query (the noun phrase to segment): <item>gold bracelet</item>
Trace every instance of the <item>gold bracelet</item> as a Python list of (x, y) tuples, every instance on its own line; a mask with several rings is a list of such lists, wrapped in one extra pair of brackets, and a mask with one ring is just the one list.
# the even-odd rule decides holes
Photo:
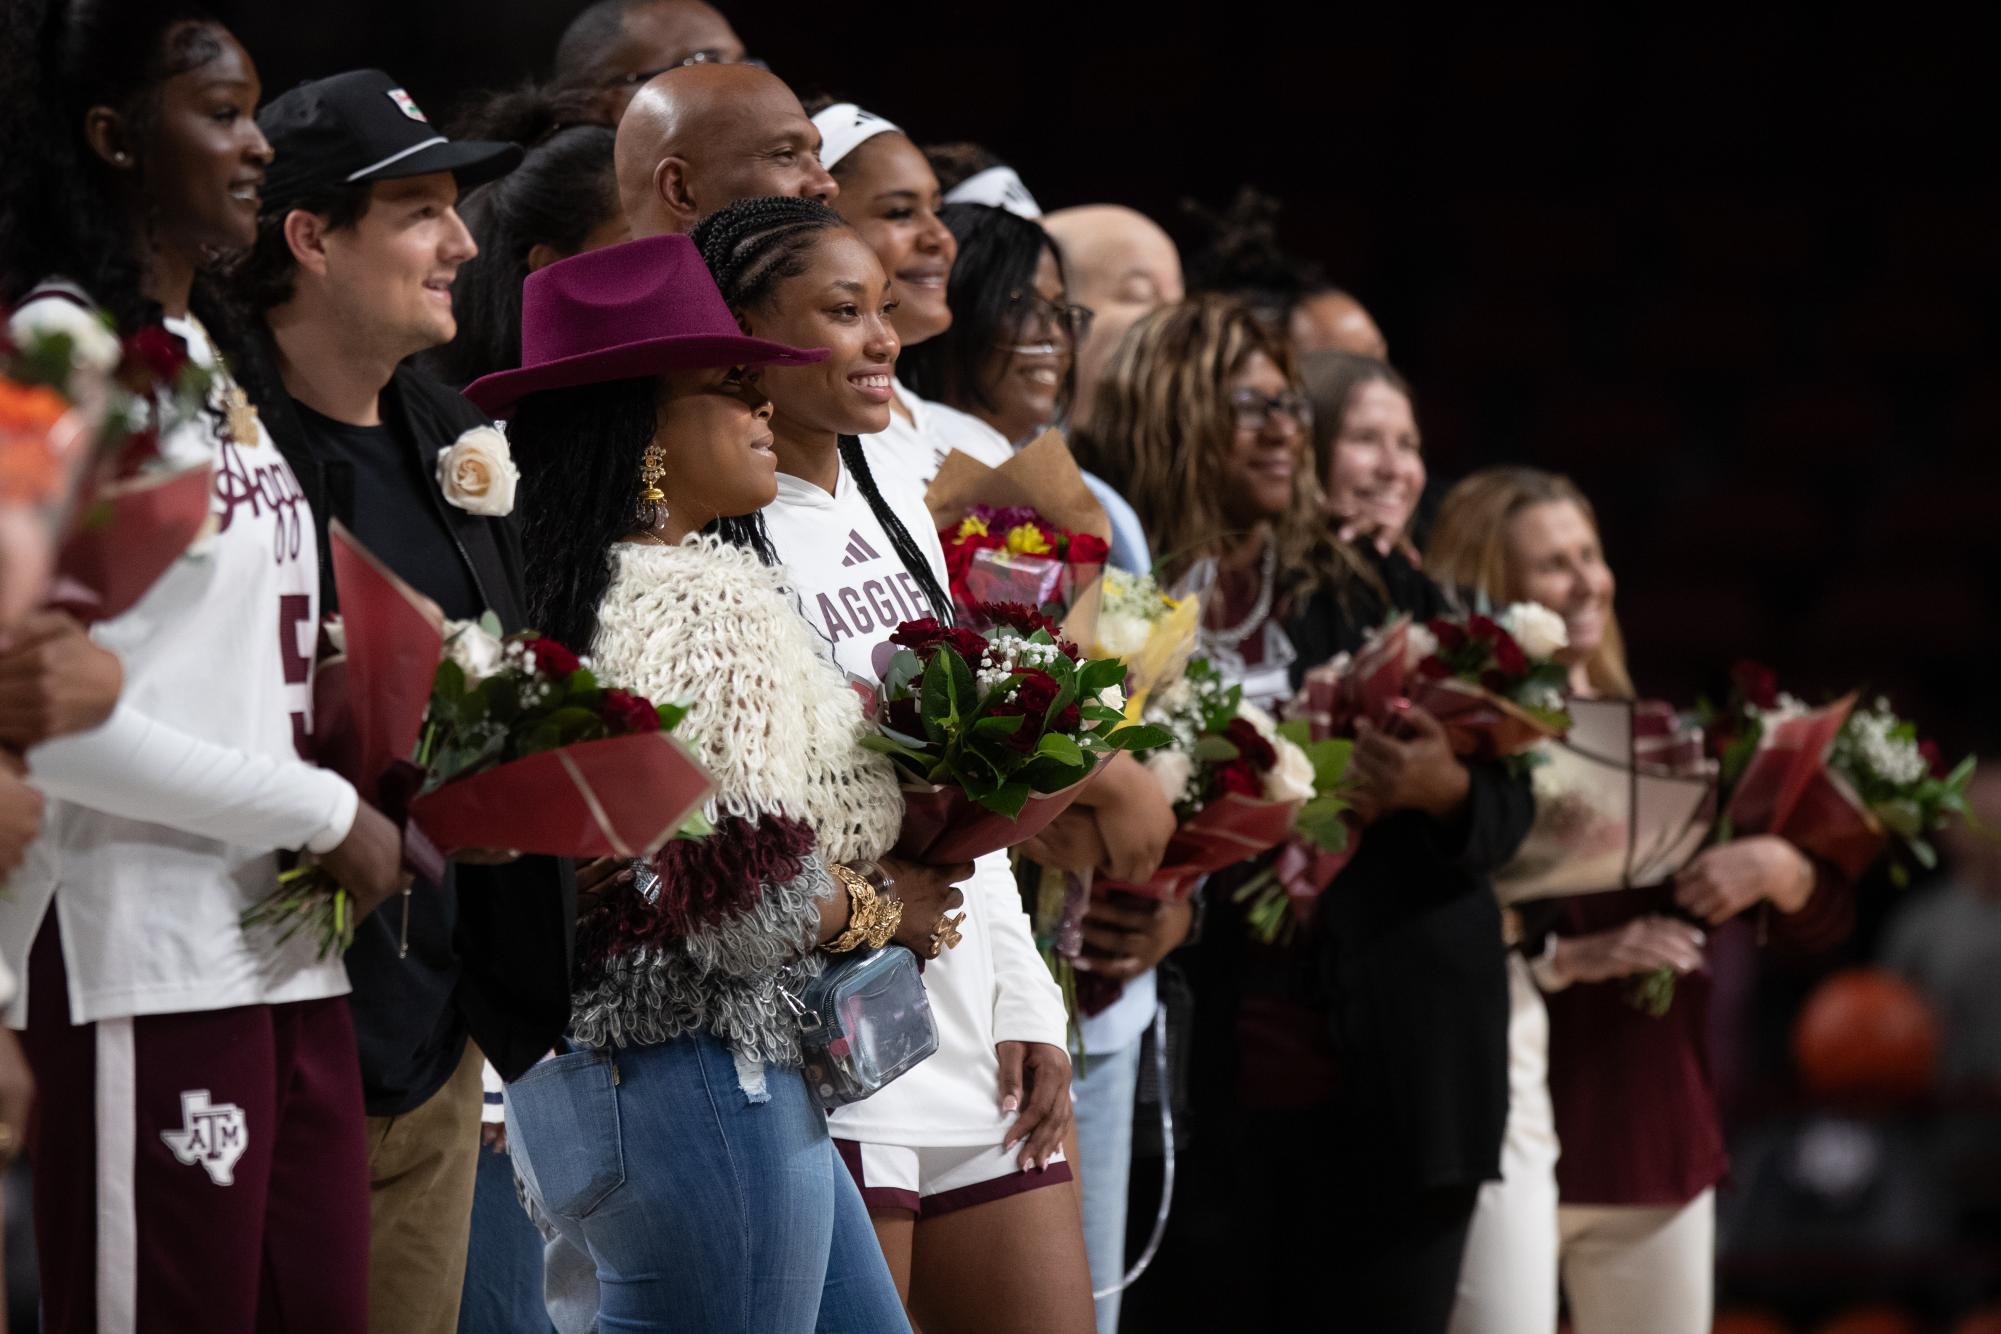
[(850, 920), (846, 929), (824, 947), (831, 953), (851, 952), (865, 941), (873, 949), (880, 948), (893, 937), (900, 924), (903, 908), (901, 900), (878, 894), (874, 885), (846, 865), (834, 864), (829, 868), (836, 881), (846, 888), (850, 902)]

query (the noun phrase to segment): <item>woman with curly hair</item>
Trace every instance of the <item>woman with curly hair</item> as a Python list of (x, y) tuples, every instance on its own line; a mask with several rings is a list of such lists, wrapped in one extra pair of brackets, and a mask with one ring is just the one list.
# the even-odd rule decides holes
[(216, 381), (208, 410), (165, 431), (159, 450), (169, 461), (212, 467), (215, 531), (195, 557), (177, 561), (135, 606), (90, 631), (53, 623), (9, 654), (44, 654), (61, 684), (55, 727), (8, 735), (51, 802), (50, 832), (0, 903), (0, 950), (27, 983), (12, 1009), (49, 1108), (32, 1133), (45, 1318), (50, 1330), (192, 1328), (247, 1332), (310, 1311), (299, 1328), (361, 1331), (369, 1219), (359, 1070), (341, 959), (320, 957), (309, 934), (278, 942), (242, 927), (241, 914), (276, 889), (281, 853), (313, 852), (369, 912), (400, 880), (400, 835), (343, 780), (298, 758), (298, 742), (309, 737), (319, 572), (298, 482), (237, 390), (194, 308), (208, 310), (206, 275), (220, 257), (251, 243), (268, 147), (252, 119), (260, 89), (253, 61), (227, 29), (192, 4), (135, 2), (10, 5), (6, 89), (10, 151), (0, 247), (16, 327), (104, 318), (169, 361), (185, 354)]
[(597, 1271), (600, 1323), (625, 1330), (752, 1329), (780, 1334), (901, 1328), (901, 1308), (857, 1191), (835, 1152), (817, 1099), (801, 1074), (800, 1025), (780, 989), (804, 986), (834, 954), (893, 940), (921, 949), (950, 898), (950, 871), (899, 873), (893, 890), (867, 865), (892, 843), (903, 809), (891, 766), (859, 745), (867, 727), (858, 700), (791, 601), (757, 515), (776, 490), (770, 414), (759, 367), (815, 365), (826, 354), (742, 335), (687, 237), (632, 241), (550, 264), (527, 279), (521, 367), (477, 380), (466, 392), (486, 412), (507, 417), (519, 467), (532, 618), (558, 641), (587, 646), (604, 675), (654, 699), (690, 701), (678, 732), (714, 780), (710, 837), (671, 841), (652, 863), (606, 882), (581, 914), (570, 1047), (507, 1086), (509, 1144), (531, 1199)]

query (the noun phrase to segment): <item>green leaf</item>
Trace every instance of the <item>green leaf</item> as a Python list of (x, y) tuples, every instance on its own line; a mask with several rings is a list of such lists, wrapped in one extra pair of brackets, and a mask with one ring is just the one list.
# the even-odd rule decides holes
[(1334, 796), (1319, 796), (1302, 805), (1295, 822), (1295, 832), (1324, 851), (1336, 852), (1346, 848), (1350, 828), (1342, 815), (1349, 809), (1347, 803)]
[(439, 662), (434, 679), (432, 690), (433, 698), (453, 703), (466, 694), (466, 678), (461, 666), (447, 657)]
[(479, 617), (477, 623), (481, 630), (490, 637), (498, 640), (505, 638), (505, 633), (498, 615), (488, 608)]
[(920, 712), (927, 737), (935, 744), (945, 745), (959, 724), (959, 701), (956, 695), (952, 669), (946, 660), (953, 655), (949, 649), (941, 649), (931, 660), (923, 674), (920, 701)]
[(916, 654), (907, 649), (900, 649), (892, 656), (884, 675), (882, 685), (883, 696), (887, 699), (901, 698), (908, 694), (912, 682), (917, 680), (923, 673), (924, 665)]
[(1120, 659), (1086, 659), (1077, 674), (1079, 694), (1096, 695), (1108, 687), (1123, 683), (1127, 674), (1126, 664)]
[(686, 717), (690, 709), (688, 701), (657, 705), (656, 710), (659, 718), (661, 730), (665, 732), (672, 732)]
[(1170, 745), (1173, 739), (1172, 734), (1157, 726), (1149, 725), (1129, 725), (1115, 730), (1103, 739), (1113, 749), (1127, 751), (1138, 751), (1158, 749)]
[(1340, 738), (1330, 738), (1317, 742), (1310, 742), (1301, 747), (1314, 767), (1314, 784), (1316, 792), (1324, 794), (1338, 791), (1346, 784), (1348, 768), (1352, 758), (1353, 741)]
[(1020, 813), (1033, 793), (1027, 783), (1011, 781), (1001, 785), (998, 789), (981, 798), (981, 804), (1011, 819), (1019, 817)]
[(1057, 760), (1069, 766), (1080, 767), (1085, 763), (1084, 753), (1074, 740), (1059, 733), (1048, 733), (1043, 736), (1037, 746), (1037, 754)]
[(1016, 735), (1027, 720), (1021, 715), (991, 715), (977, 719), (971, 726), (969, 734), (974, 737), (1003, 737)]
[(1241, 753), (1239, 747), (1223, 736), (1211, 734), (1198, 738), (1190, 754), (1197, 764), (1216, 764), (1227, 763), (1238, 759)]
[(1278, 735), (1309, 751), (1313, 743), (1311, 736), (1311, 724), (1306, 720), (1301, 719), (1281, 722), (1277, 724), (1275, 730)]

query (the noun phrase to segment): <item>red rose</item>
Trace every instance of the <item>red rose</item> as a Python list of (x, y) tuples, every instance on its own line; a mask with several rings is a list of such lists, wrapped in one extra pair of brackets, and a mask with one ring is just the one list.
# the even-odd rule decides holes
[(1437, 655), (1432, 655), (1421, 660), (1417, 669), (1420, 675), (1428, 679), (1439, 680), (1451, 676), (1451, 668)]
[(1456, 623), (1442, 618), (1437, 618), (1429, 622), (1427, 627), (1437, 641), (1442, 651), (1449, 652), (1455, 651), (1464, 646), (1467, 641), (1466, 630)]
[(526, 643), (526, 648), (533, 656), (538, 674), (565, 678), (581, 669), (581, 662), (571, 650), (556, 641), (546, 638), (535, 638)]
[(1475, 614), (1468, 618), (1466, 630), (1474, 641), (1493, 643), (1502, 637), (1503, 633), (1498, 623), (1485, 615)]
[(1109, 558), (1109, 544), (1091, 533), (1076, 533), (1070, 537), (1067, 554), (1067, 562), (1073, 564), (1104, 564)]
[(889, 637), (891, 643), (909, 649), (921, 659), (927, 659), (938, 644), (945, 641), (950, 632), (933, 617), (926, 617), (901, 623)]
[(600, 712), (610, 730), (615, 734), (647, 734), (661, 730), (658, 710), (649, 700), (619, 689), (606, 689), (601, 701)]
[(1746, 702), (1761, 710), (1774, 710), (1779, 702), (1776, 675), (1771, 669), (1756, 661), (1746, 659), (1733, 664), (1730, 675), (1734, 692)]
[(884, 721), (888, 728), (905, 736), (921, 740), (925, 738), (919, 701), (914, 696), (905, 696), (889, 703)]
[(1496, 666), (1505, 674), (1516, 677), (1526, 675), (1530, 667), (1526, 655), (1514, 639), (1496, 627), (1498, 638), (1493, 641), (1491, 650)]
[(1232, 793), (1260, 799), (1263, 795), (1263, 783), (1256, 771), (1246, 761), (1239, 759), (1218, 766), (1214, 772), (1215, 789), (1218, 795)]
[(1939, 744), (1930, 738), (1918, 741), (1918, 749), (1933, 776), (1942, 779), (1950, 773)]
[(1238, 748), (1240, 760), (1250, 764), (1257, 773), (1269, 772), (1277, 765), (1277, 752), (1251, 721), (1240, 716), (1231, 720), (1225, 729), (1225, 738)]
[[(997, 704), (992, 711), (993, 717), (1023, 716), (1027, 721), (1007, 740), (1010, 747), (1025, 753), (1033, 751), (1039, 742), (1042, 731), (1042, 722), (1060, 692), (1060, 687), (1054, 678), (1040, 669), (1024, 668), (1018, 673), (1019, 679), (1011, 689), (1014, 697)], [(1056, 722), (1059, 728), (1070, 710), (1066, 709)]]
[(123, 364), (136, 370), (154, 384), (170, 384), (177, 378), (188, 359), (187, 347), (183, 339), (160, 325), (148, 325), (123, 341)]

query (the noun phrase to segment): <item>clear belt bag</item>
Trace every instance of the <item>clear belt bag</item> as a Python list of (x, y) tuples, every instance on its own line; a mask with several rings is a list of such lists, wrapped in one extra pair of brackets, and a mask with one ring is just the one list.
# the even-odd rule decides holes
[(915, 954), (894, 944), (869, 952), (841, 956), (797, 993), (781, 983), (781, 993), (800, 1022), (804, 1074), (810, 1088), (827, 1110), (865, 1100), (937, 1051), (938, 1034)]

